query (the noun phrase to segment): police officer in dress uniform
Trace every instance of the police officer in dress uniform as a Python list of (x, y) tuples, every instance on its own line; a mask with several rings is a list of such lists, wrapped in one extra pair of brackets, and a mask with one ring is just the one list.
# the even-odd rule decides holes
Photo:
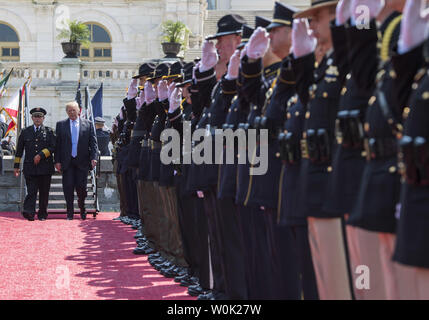
[[(359, 87), (371, 93), (364, 120), (365, 144), (367, 159), (356, 203), (347, 223), (357, 228), (357, 241), (349, 236), (349, 244), (351, 248), (363, 245), (366, 249), (360, 251), (368, 257), (374, 257), (379, 259), (369, 259), (361, 255), (357, 263), (369, 263), (374, 271), (376, 279), (382, 279), (380, 287), (384, 285), (385, 299), (402, 299), (403, 288), (408, 288), (414, 281), (407, 269), (393, 264), (392, 257), (395, 241), (397, 204), (400, 198), (400, 177), (397, 164), (397, 135), (401, 134), (402, 126), (401, 121), (402, 107), (398, 103), (400, 95), (394, 88), (394, 81), (396, 75), (392, 67), (390, 56), (398, 41), (403, 8), (405, 1), (385, 1), (384, 7), (380, 1), (370, 2), (370, 12), (372, 20), (369, 29), (350, 28), (350, 40), (356, 53), (356, 58), (352, 66), (352, 72)], [(380, 22), (377, 30), (375, 19)], [(356, 1), (356, 5), (360, 5), (361, 1)], [(367, 243), (371, 243), (370, 250)], [(363, 229), (365, 233), (358, 230)], [(353, 20), (357, 18), (352, 16)]]
[(105, 120), (101, 117), (97, 117), (93, 120), (95, 120), (96, 132), (97, 137), (97, 141), (101, 156), (110, 156), (110, 152), (108, 147), (110, 140), (110, 131), (105, 129)]
[(22, 213), (25, 218), (30, 221), (34, 221), (34, 217), (36, 213), (36, 204), (37, 194), (39, 191), (39, 202), (38, 219), (42, 221), (46, 220), (48, 215), (47, 210), (51, 178), (54, 171), (54, 163), (52, 155), (55, 149), (55, 137), (52, 129), (43, 125), (43, 122), (47, 113), (45, 109), (41, 108), (35, 108), (29, 111), (32, 116), (33, 124), (22, 131), (18, 139), (18, 144), (14, 164), (14, 173), (17, 178), (20, 173), (20, 165), (23, 154), (25, 151), (24, 165), (23, 170), (26, 182), (27, 190), (27, 194), (25, 199)]
[[(241, 40), (241, 29), (245, 21), (240, 15), (226, 15), (219, 20), (217, 34), (208, 37), (203, 45), (203, 53), (201, 64), (196, 72), (201, 104), (206, 108), (196, 128), (205, 128), (208, 135), (214, 136), (215, 128), (221, 128), (225, 121), (228, 109), (224, 109), (220, 79), (226, 73), (226, 66)], [(213, 292), (208, 295), (203, 295), (199, 299), (226, 299), (225, 270), (224, 246), (221, 239), (222, 235), (221, 210), (219, 210), (217, 198), (218, 166), (214, 164), (191, 165), (190, 187), (197, 192), (198, 196), (203, 199), (209, 227), (210, 247), (214, 284)], [(200, 149), (203, 144), (195, 143), (195, 149)], [(216, 47), (210, 40), (217, 40)], [(211, 160), (215, 162), (216, 154)]]
[(292, 64), (296, 77), (296, 86), (298, 95), (306, 111), (302, 146), (304, 159), (301, 160), (300, 213), (303, 217), (307, 217), (309, 237), (313, 263), (317, 282), (319, 299), (352, 299), (351, 279), (349, 271), (347, 245), (345, 239), (345, 225), (343, 216), (323, 211), (324, 202), (328, 191), (327, 187), (332, 170), (332, 159), (334, 144), (335, 122), (342, 84), (346, 75), (341, 73), (344, 70), (335, 65), (335, 53), (333, 49), (331, 31), (328, 24), (335, 18), (336, 1), (313, 0), (310, 8), (295, 14), (295, 18), (311, 18), (310, 26), (318, 43), (326, 51), (320, 64), (315, 65), (315, 42), (308, 34), (308, 28), (307, 21), (302, 19), (294, 23), (292, 36), (293, 40), (293, 57)]
[[(265, 174), (250, 176), (249, 186), (246, 198), (245, 205), (252, 207), (255, 231), (260, 231), (259, 236), (255, 240), (260, 243), (257, 256), (263, 257), (265, 253), (268, 274), (265, 277), (271, 285), (266, 285), (266, 298), (277, 299), (298, 299), (301, 295), (301, 291), (298, 281), (298, 271), (293, 249), (293, 231), (288, 228), (282, 228), (277, 225), (277, 214), (279, 183), (279, 178), (281, 174), (281, 162), (278, 156), (278, 146), (277, 135), (282, 124), (280, 108), (295, 93), (294, 78), (287, 77), (290, 85), (285, 87), (282, 91), (275, 89), (279, 81), (278, 75), (282, 64), (281, 60), (287, 57), (290, 50), (291, 42), (292, 20), (296, 9), (277, 2), (275, 6), (273, 21), (267, 28), (270, 34), (263, 29), (257, 29), (247, 45), (246, 54), (242, 60), (243, 86), (249, 101), (260, 110), (260, 115), (254, 119), (253, 129), (268, 129), (268, 143), (261, 141), (254, 154), (267, 153), (268, 166)], [(265, 68), (265, 77), (261, 77), (263, 64)], [(268, 48), (269, 39), (272, 39)]]
[(401, 292), (401, 298), (425, 300), (429, 299), (429, 261), (427, 257), (429, 221), (426, 214), (429, 206), (429, 178), (428, 174), (429, 162), (429, 116), (428, 112), (429, 96), (429, 76), (427, 67), (429, 60), (429, 40), (424, 38), (428, 25), (428, 15), (423, 15), (421, 11), (427, 1), (412, 1), (408, 0), (405, 6), (400, 38), (398, 44), (398, 54), (393, 56), (392, 61), (396, 71), (395, 88), (400, 96), (399, 105), (403, 107), (404, 131), (399, 143), (400, 147), (399, 154), (401, 172), (403, 176), (401, 191), (401, 202), (400, 217), (398, 222), (397, 237), (393, 260), (412, 272), (414, 283), (409, 283), (406, 291)]

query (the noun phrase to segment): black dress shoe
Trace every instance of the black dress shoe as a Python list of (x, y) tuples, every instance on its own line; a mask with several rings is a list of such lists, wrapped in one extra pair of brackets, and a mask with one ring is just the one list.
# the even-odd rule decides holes
[(73, 217), (67, 217), (67, 220), (73, 220)]
[(160, 257), (162, 255), (158, 252), (154, 253), (148, 256), (150, 257), (147, 258), (152, 259), (156, 259)]
[(189, 286), (188, 289), (188, 294), (194, 297), (196, 297), (202, 294), (206, 293), (200, 285), (199, 284), (197, 285)]
[(34, 215), (30, 213), (26, 212), (23, 212), (22, 214), (24, 218), (28, 220), (29, 221), (34, 221), (35, 219), (34, 220)]
[(121, 218), (119, 215), (118, 217), (111, 219), (114, 221), (120, 221), (121, 219)]
[(82, 212), (81, 211), (80, 216), (82, 220), (86, 220), (87, 214), (86, 212)]
[(135, 239), (142, 238), (144, 236), (142, 232), (139, 230), (138, 230), (136, 234), (134, 236)]
[(46, 218), (44, 217), (38, 217), (38, 220), (41, 221), (46, 221)]
[(212, 291), (205, 293), (199, 295), (197, 299), (198, 300), (216, 300), (214, 295)]
[(190, 275), (186, 273), (186, 274), (181, 275), (177, 275), (174, 279), (175, 282), (180, 283), (181, 281), (187, 279), (185, 280), (189, 280), (191, 277)]

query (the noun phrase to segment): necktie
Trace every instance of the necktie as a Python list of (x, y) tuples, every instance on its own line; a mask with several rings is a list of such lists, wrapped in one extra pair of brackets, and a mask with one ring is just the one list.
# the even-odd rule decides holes
[(77, 125), (76, 121), (72, 121), (72, 157), (76, 157), (77, 155), (77, 146), (78, 132)]

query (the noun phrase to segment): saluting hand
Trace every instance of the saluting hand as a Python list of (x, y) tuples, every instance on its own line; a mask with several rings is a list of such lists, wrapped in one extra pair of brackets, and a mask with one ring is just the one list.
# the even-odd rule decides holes
[[(362, 21), (356, 21), (359, 19), (364, 15), (361, 14), (365, 13), (364, 7), (369, 9), (370, 19), (375, 19), (383, 8), (385, 3), (384, 0), (352, 0), (351, 7), (351, 15), (355, 23), (362, 23)], [(363, 21), (363, 23), (370, 23), (367, 21)]]
[(351, 8), (352, 0), (340, 0), (337, 5), (336, 10), (336, 24), (337, 26), (344, 25), (351, 16)]
[(180, 106), (182, 94), (182, 89), (180, 88), (175, 88), (173, 91), (169, 100), (169, 113), (174, 113)]
[(231, 80), (237, 79), (238, 78), (240, 62), (240, 50), (236, 50), (232, 56), (231, 55), (230, 61), (228, 65), (228, 69), (226, 77), (226, 79)]
[(36, 166), (40, 163), (41, 159), (41, 156), (40, 155), (36, 155), (33, 160), (34, 161), (34, 165), (36, 165)]
[(425, 33), (427, 25), (429, 18), (429, 11), (423, 11), (425, 7), (426, 0), (408, 0), (405, 5), (403, 14), (403, 18), (401, 24), (401, 30), (399, 39), (398, 44), (398, 49), (399, 53), (404, 53), (414, 48), (424, 42), (425, 38)]
[(199, 68), (200, 72), (204, 72), (209, 70), (213, 68), (217, 63), (219, 58), (218, 57), (214, 43), (206, 40), (203, 44), (202, 49), (202, 55), (201, 64)]
[(137, 86), (138, 82), (138, 79), (132, 79), (132, 80), (129, 86), (127, 94), (127, 99), (129, 100), (135, 98), (135, 97), (137, 94), (138, 90)]
[(292, 36), (292, 51), (295, 58), (299, 58), (307, 55), (315, 51), (316, 45), (317, 44), (316, 40), (310, 35), (309, 28), (308, 19), (296, 19), (293, 21)]
[(168, 92), (167, 81), (165, 80), (161, 80), (158, 84), (157, 88), (158, 92), (158, 97), (160, 101), (164, 101), (164, 100), (168, 99)]
[(145, 94), (145, 101), (147, 105), (151, 104), (156, 98), (156, 89), (155, 89), (150, 81), (147, 81), (145, 84), (144, 90)]
[(252, 35), (247, 45), (247, 56), (251, 59), (258, 59), (264, 56), (268, 49), (270, 41), (268, 32), (263, 28), (262, 27), (258, 27)]

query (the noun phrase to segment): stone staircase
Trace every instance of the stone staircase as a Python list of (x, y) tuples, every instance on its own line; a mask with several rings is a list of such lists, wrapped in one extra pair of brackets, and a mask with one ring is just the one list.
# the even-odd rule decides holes
[[(66, 203), (63, 192), (62, 183), (62, 175), (57, 172), (52, 176), (51, 184), (51, 188), (49, 194), (48, 210), (48, 214), (66, 214)], [(98, 201), (96, 193), (96, 184), (95, 173), (94, 175), (90, 173), (88, 176), (87, 191), (87, 196), (85, 202), (86, 210), (88, 214), (92, 214), (95, 218), (99, 211)], [(75, 193), (74, 210), (75, 214), (79, 214), (80, 212), (78, 207), (76, 191)]]

